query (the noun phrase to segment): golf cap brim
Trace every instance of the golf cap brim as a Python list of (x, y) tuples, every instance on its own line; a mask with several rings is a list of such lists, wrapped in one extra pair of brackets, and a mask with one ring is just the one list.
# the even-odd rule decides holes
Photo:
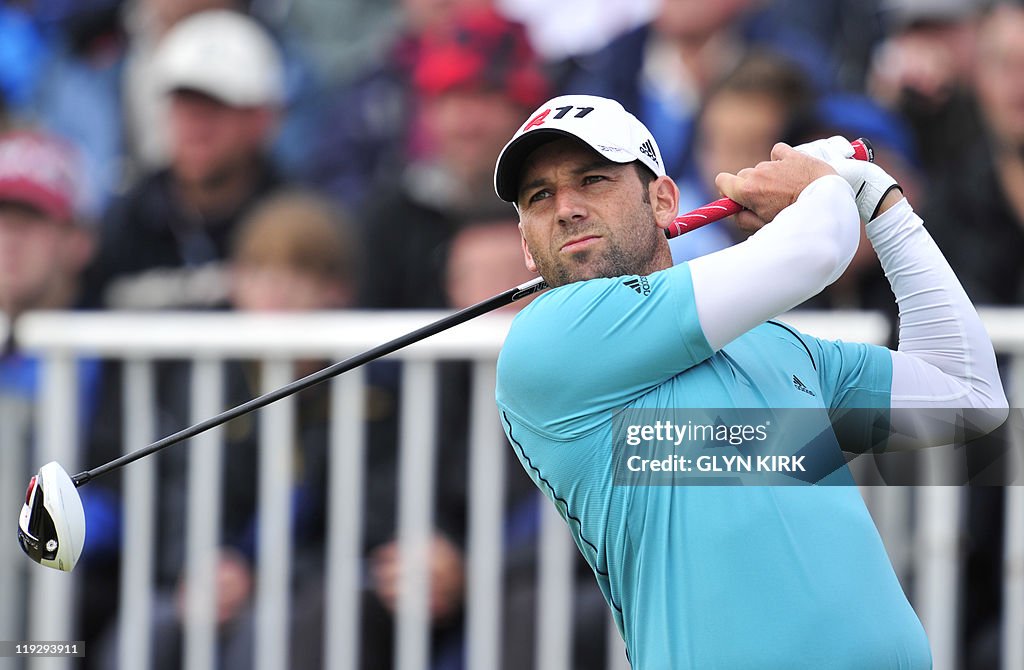
[(628, 163), (639, 160), (658, 176), (666, 175), (660, 151), (650, 131), (635, 117), (614, 100), (595, 96), (568, 95), (554, 98), (535, 110), (499, 154), (494, 175), (495, 191), (502, 200), (513, 203), (517, 200), (522, 169), (529, 155), (543, 144), (564, 137), (574, 138), (582, 142), (610, 161), (618, 163)]

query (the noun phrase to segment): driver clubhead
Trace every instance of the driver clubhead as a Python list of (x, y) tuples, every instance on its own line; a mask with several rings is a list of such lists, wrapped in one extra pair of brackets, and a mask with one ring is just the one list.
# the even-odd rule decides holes
[(86, 529), (84, 511), (81, 499), (71, 478), (57, 462), (53, 461), (43, 466), (30, 481), (19, 519), (18, 538), (22, 550), (34, 561), (44, 566), (67, 572), (75, 567), (84, 547)]

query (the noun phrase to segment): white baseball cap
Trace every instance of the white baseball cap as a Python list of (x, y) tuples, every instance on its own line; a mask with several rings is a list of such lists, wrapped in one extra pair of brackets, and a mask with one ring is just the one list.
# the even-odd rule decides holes
[(210, 10), (194, 14), (177, 23), (160, 42), (155, 57), (160, 85), (164, 92), (182, 89), (196, 90), (233, 107), (254, 107), (280, 103), (284, 97), (284, 71), (279, 50), (265, 29), (257, 22), (244, 14), (227, 10)]
[(530, 153), (544, 143), (566, 136), (577, 138), (612, 162), (629, 163), (638, 160), (652, 170), (657, 177), (666, 174), (659, 148), (650, 131), (633, 115), (624, 109), (620, 103), (611, 99), (586, 95), (566, 95), (551, 99), (536, 110), (501, 151), (497, 161), (494, 178), (496, 192), (501, 199), (513, 203), (517, 200), (520, 176), (524, 161)]

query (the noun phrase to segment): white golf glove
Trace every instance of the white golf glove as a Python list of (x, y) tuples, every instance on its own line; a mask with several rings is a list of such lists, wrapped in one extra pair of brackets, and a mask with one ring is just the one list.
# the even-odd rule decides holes
[(794, 147), (798, 151), (827, 162), (842, 177), (849, 183), (855, 194), (855, 199), (862, 222), (869, 222), (876, 216), (879, 205), (886, 195), (894, 188), (902, 190), (894, 178), (877, 165), (871, 162), (853, 159), (854, 153), (853, 145), (840, 135), (824, 139), (817, 140)]

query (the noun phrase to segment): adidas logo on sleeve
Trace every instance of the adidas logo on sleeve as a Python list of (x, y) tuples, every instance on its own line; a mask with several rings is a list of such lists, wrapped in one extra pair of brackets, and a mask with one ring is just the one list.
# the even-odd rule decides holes
[(621, 283), (636, 292), (636, 293), (645, 297), (651, 295), (651, 289), (649, 281), (646, 276), (639, 276), (627, 280)]

